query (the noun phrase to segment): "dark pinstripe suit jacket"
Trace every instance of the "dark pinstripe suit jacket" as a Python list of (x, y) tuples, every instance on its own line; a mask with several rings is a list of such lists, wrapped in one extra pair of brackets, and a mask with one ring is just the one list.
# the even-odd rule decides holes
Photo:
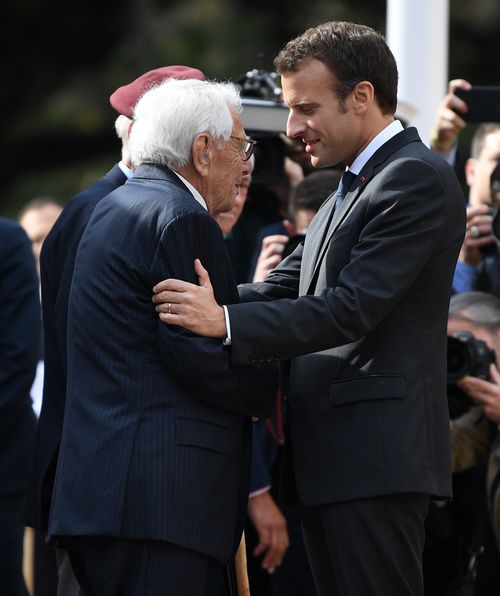
[(44, 382), (42, 408), (37, 428), (34, 471), (32, 474), (30, 490), (28, 494), (26, 515), (29, 523), (45, 533), (47, 528), (57, 458), (62, 429), (66, 392), (66, 333), (68, 301), (76, 254), (79, 242), (96, 204), (104, 197), (126, 181), (126, 176), (116, 164), (107, 174), (71, 199), (53, 226), (42, 247), (40, 262), (44, 335)]
[(276, 375), (274, 365), (259, 366), (262, 374), (258, 376), (256, 366), (231, 367), (230, 353), (219, 340), (197, 337), (183, 330), (160, 323), (151, 300), (154, 283), (171, 276), (195, 282), (194, 259), (199, 257), (209, 271), (219, 303), (233, 303), (239, 298), (221, 232), (217, 223), (170, 170), (152, 165), (142, 165), (132, 179), (98, 203), (78, 249), (68, 311), (68, 369), (67, 402), (49, 531), (51, 536), (78, 535), (102, 535), (168, 541), (226, 561), (234, 552), (242, 526), (247, 497), (250, 432), (248, 414), (263, 415), (269, 410), (274, 395)]

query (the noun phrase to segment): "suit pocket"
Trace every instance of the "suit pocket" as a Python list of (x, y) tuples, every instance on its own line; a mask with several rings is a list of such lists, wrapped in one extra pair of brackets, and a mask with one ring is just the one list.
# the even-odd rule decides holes
[(358, 377), (337, 381), (332, 384), (330, 388), (330, 401), (331, 405), (336, 406), (348, 405), (367, 401), (387, 399), (402, 399), (406, 391), (406, 385), (404, 377), (396, 376), (369, 375), (362, 377)]
[(209, 450), (218, 453), (226, 455), (230, 452), (230, 433), (227, 428), (200, 420), (184, 418), (177, 418), (175, 424), (175, 437), (177, 445), (197, 447)]

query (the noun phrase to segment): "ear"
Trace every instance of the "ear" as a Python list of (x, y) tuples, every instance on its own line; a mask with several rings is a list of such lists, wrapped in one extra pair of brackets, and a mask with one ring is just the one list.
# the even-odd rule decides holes
[(354, 111), (360, 113), (364, 113), (371, 105), (374, 101), (375, 97), (375, 93), (373, 85), (368, 81), (362, 81), (357, 84), (352, 92), (352, 106)]
[(197, 172), (202, 176), (207, 176), (212, 153), (211, 148), (211, 139), (207, 133), (200, 133), (195, 139), (192, 146), (192, 151), (193, 165)]
[(475, 159), (471, 158), (467, 159), (467, 160), (465, 164), (465, 172), (466, 182), (469, 187), (473, 185), (475, 178), (475, 168), (476, 164)]

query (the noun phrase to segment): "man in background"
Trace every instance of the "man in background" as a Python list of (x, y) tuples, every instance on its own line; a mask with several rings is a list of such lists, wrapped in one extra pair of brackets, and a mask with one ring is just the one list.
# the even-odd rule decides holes
[(29, 480), (28, 473), (34, 443), (36, 419), (31, 406), (30, 390), (35, 374), (39, 354), (41, 322), (38, 283), (34, 259), (30, 242), (25, 232), (17, 223), (0, 218), (0, 479), (0, 596), (28, 596), (22, 573), (24, 524), (22, 517), (22, 503)]
[[(472, 530), (461, 538), (462, 548), (467, 556), (461, 562), (462, 574), (474, 582), (474, 594), (482, 596), (492, 596), (499, 593), (500, 587), (500, 436), (497, 428), (500, 423), (500, 374), (498, 368), (500, 361), (500, 297), (482, 292), (468, 292), (451, 297), (448, 334), (470, 332), (475, 340), (482, 341), (492, 353), (495, 364), (490, 362), (484, 379), (475, 375), (472, 366), (468, 375), (458, 381), (457, 385), (469, 399), (467, 412), (451, 421), (453, 468), (454, 473), (480, 472), (471, 478), (480, 478), (484, 485), (474, 492), (474, 484), (468, 494), (469, 500), (462, 504)], [(474, 360), (474, 368), (479, 365), (478, 354)], [(472, 570), (477, 576), (470, 575)], [(458, 525), (464, 520), (458, 519)], [(481, 363), (481, 370), (486, 367)]]
[(26, 232), (32, 243), (32, 247), (35, 258), (38, 274), (40, 271), (40, 254), (43, 243), (62, 210), (62, 206), (56, 201), (50, 198), (35, 198), (24, 205), (19, 214), (18, 219), (20, 224)]
[[(489, 291), (500, 297), (500, 260), (496, 241), (492, 233), (492, 207), (499, 207), (494, 202), (491, 187), (493, 171), (500, 163), (500, 122), (496, 123), (481, 123), (475, 131), (472, 139), (470, 156), (465, 162), (465, 178), (469, 189), (467, 213), (467, 230), (457, 265), (453, 286), (454, 292), (462, 292), (474, 290)], [(443, 100), (438, 111), (431, 140), (431, 148), (453, 164), (456, 160), (459, 133), (466, 128), (467, 103), (453, 92), (457, 89), (470, 90), (471, 86), (469, 82), (462, 79), (450, 80), (448, 93)]]

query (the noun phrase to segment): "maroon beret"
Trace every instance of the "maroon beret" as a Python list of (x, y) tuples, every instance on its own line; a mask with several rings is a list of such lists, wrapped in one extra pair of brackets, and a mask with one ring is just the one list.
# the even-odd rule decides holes
[(120, 114), (133, 119), (133, 110), (136, 104), (143, 94), (152, 87), (168, 78), (181, 79), (190, 79), (205, 80), (206, 78), (203, 72), (195, 68), (178, 65), (174, 65), (151, 70), (143, 74), (129, 84), (119, 87), (110, 97), (110, 102), (113, 108)]

